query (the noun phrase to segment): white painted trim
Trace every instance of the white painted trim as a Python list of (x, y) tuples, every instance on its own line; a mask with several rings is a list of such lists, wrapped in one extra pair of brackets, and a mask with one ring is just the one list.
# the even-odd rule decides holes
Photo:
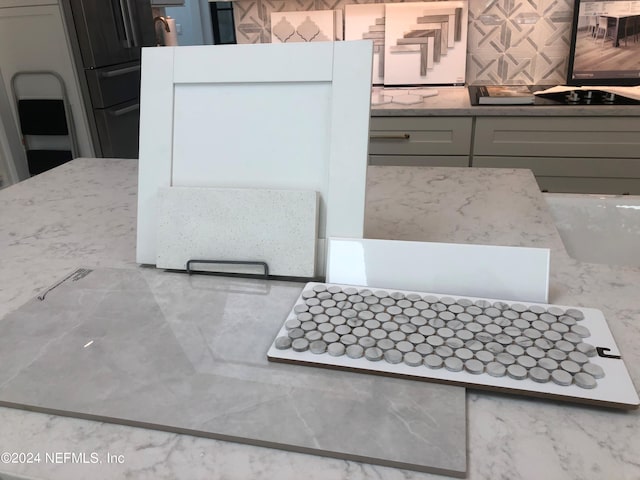
[(156, 240), (157, 194), (158, 188), (171, 186), (172, 151), (173, 147), (173, 66), (174, 48), (143, 48), (142, 55), (141, 93), (140, 105), (141, 119), (139, 156), (137, 246), (136, 258), (138, 263), (155, 264), (156, 258)]

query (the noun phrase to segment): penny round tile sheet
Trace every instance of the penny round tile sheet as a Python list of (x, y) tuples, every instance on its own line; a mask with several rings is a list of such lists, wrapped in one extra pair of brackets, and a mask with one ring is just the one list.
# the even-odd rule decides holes
[(636, 408), (640, 402), (604, 317), (600, 311), (594, 309), (435, 294), (317, 283), (308, 283), (275, 338), (268, 354), (270, 360), (359, 370), (365, 373), (393, 374), (414, 379), (431, 380), (476, 388), (482, 388), (626, 408)]

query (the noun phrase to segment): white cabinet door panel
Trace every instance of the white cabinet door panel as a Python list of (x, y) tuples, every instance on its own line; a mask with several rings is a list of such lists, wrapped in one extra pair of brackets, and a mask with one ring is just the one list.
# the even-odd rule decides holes
[(362, 237), (363, 225), (370, 99), (371, 42), (365, 41), (355, 42), (163, 48), (143, 50), (137, 262), (153, 264), (156, 258), (156, 236), (155, 225), (157, 188), (167, 186), (274, 188), (309, 189), (321, 193), (319, 239), (331, 236)]

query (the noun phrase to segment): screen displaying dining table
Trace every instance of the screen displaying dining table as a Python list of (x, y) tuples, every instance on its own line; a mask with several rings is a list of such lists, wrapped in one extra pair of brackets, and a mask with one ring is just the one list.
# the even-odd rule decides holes
[(572, 85), (608, 85), (612, 86), (633, 85), (640, 83), (640, 70), (637, 63), (637, 59), (640, 52), (640, 2), (632, 0), (600, 1), (575, 0), (574, 15), (567, 84)]

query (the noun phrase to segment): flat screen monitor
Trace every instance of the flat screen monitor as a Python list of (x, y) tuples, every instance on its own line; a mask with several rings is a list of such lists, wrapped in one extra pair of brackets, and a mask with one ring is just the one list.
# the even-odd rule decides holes
[(590, 0), (575, 0), (567, 84), (579, 86), (597, 85), (618, 86), (640, 85), (640, 2), (635, 0), (594, 1)]

